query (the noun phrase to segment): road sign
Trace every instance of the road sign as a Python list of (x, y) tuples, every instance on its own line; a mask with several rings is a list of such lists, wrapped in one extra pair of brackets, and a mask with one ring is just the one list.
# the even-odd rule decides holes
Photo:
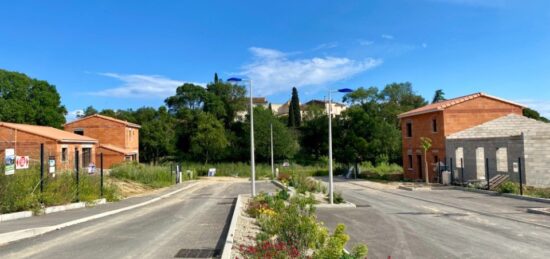
[(49, 159), (49, 173), (55, 173), (56, 162), (55, 157), (56, 156), (50, 156)]
[(15, 169), (28, 169), (29, 167), (29, 163), (30, 159), (29, 156), (16, 156)]
[(15, 153), (14, 149), (6, 149), (5, 152), (5, 175), (13, 175), (15, 172)]

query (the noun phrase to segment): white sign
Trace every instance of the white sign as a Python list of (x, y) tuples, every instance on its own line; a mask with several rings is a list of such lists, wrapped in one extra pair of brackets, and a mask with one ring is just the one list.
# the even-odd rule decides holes
[(208, 176), (215, 176), (216, 172), (216, 168), (210, 168), (208, 171)]
[(518, 173), (519, 171), (519, 167), (517, 162), (513, 162), (513, 171), (514, 173)]
[(49, 159), (49, 173), (55, 173), (56, 163), (55, 157), (54, 156), (50, 156)]
[(28, 169), (29, 167), (29, 160), (30, 162), (29, 156), (16, 156), (15, 169)]
[(13, 175), (15, 172), (15, 153), (14, 149), (6, 149), (5, 152), (5, 175)]

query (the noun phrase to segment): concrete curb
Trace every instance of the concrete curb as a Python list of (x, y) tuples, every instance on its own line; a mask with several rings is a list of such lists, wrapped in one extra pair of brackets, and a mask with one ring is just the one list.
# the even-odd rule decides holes
[(430, 191), (433, 189), (430, 187), (413, 187), (403, 186), (399, 186), (398, 189), (410, 191)]
[(335, 204), (315, 204), (314, 207), (319, 208), (354, 208), (358, 207), (353, 203), (349, 202), (346, 201), (345, 203)]
[(455, 188), (453, 189), (460, 190), (486, 194), (495, 196), (499, 196), (516, 199), (530, 201), (545, 203), (549, 203), (550, 205), (550, 199), (540, 198), (527, 196), (523, 196), (514, 194), (506, 193), (501, 193), (493, 191), (484, 190), (455, 186)]
[(0, 214), (0, 222), (2, 222), (14, 220), (31, 217), (33, 216), (33, 212), (31, 211), (22, 211), (20, 212), (11, 213), (5, 214)]
[(26, 229), (5, 233), (0, 234), (0, 246), (7, 244), (11, 242), (17, 241), (28, 238), (37, 236), (56, 230), (86, 222), (105, 217), (123, 212), (137, 208), (142, 207), (160, 200), (171, 196), (175, 194), (191, 188), (199, 183), (195, 183), (185, 187), (141, 203), (133, 205), (127, 207), (106, 212), (71, 221), (56, 225), (52, 226), (43, 227)]
[(546, 211), (548, 209), (546, 208), (528, 208), (527, 211), (529, 213), (540, 214), (550, 216), (550, 212)]
[(284, 185), (284, 184), (277, 180), (271, 180), (271, 184), (272, 183), (278, 187), (282, 189), (284, 189), (288, 191), (291, 196), (296, 194), (295, 188), (288, 186)]
[(77, 209), (86, 207), (86, 203), (84, 202), (80, 202), (76, 203), (72, 203), (70, 204), (57, 206), (47, 207), (44, 210), (44, 214), (48, 214), (58, 212), (69, 210)]
[(243, 201), (245, 195), (240, 194), (242, 195), (238, 195), (237, 199), (231, 220), (230, 226), (228, 232), (221, 256), (221, 259), (230, 259), (233, 245), (235, 230), (236, 232), (236, 226), (238, 219), (238, 218), (242, 211), (242, 199)]

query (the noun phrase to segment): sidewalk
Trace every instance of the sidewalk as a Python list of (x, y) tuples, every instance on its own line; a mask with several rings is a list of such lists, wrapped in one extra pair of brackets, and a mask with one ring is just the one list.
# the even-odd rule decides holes
[(84, 218), (102, 213), (124, 208), (134, 205), (149, 201), (162, 196), (166, 194), (188, 186), (198, 181), (188, 181), (179, 185), (175, 185), (145, 196), (132, 197), (116, 202), (99, 205), (89, 208), (85, 208), (59, 212), (15, 220), (12, 221), (0, 222), (0, 234), (29, 229), (54, 226), (67, 222)]

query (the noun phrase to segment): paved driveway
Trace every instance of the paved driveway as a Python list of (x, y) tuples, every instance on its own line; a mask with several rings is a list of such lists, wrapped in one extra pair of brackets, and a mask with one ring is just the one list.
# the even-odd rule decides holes
[(351, 239), (348, 248), (354, 243), (367, 243), (369, 247), (369, 258), (431, 258), (550, 258), (550, 216), (525, 213), (527, 207), (550, 207), (550, 204), (526, 201), (456, 190), (418, 191), (410, 191), (380, 188), (379, 184), (371, 184), (365, 181), (343, 181), (336, 182), (336, 191), (342, 191), (346, 199), (361, 206), (355, 209), (318, 209), (318, 217), (332, 228), (338, 223), (346, 223)]

